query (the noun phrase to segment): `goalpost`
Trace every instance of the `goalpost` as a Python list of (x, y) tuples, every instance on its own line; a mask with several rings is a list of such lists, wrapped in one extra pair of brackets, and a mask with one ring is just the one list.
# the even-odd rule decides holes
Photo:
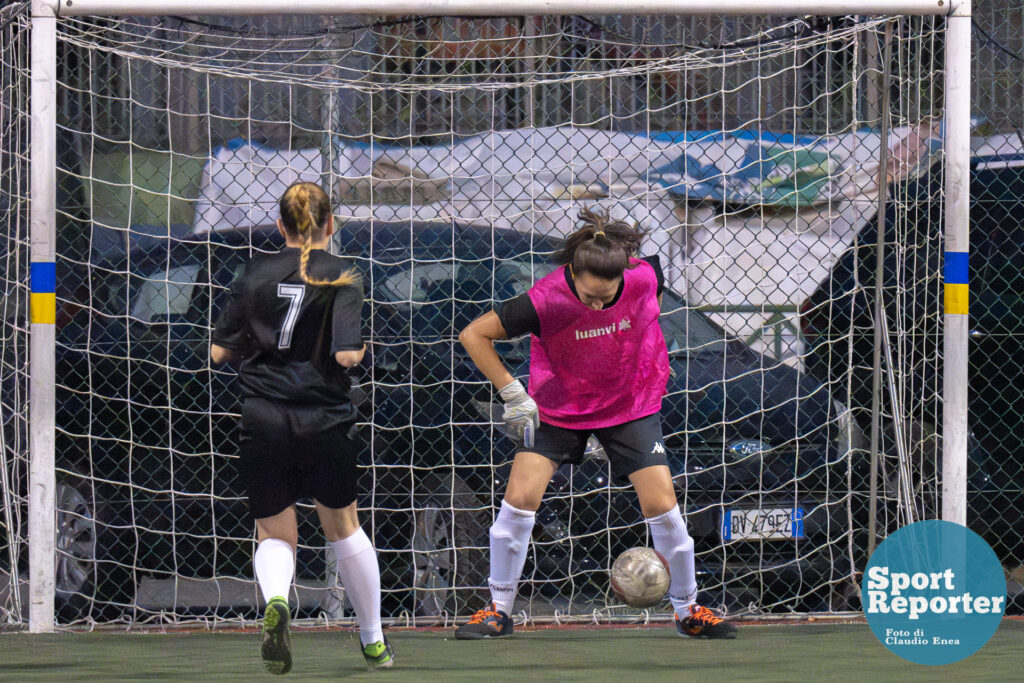
[[(649, 253), (660, 253), (670, 287), (681, 296), (665, 321), (682, 319), (680, 339), (694, 339), (692, 311), (744, 338), (810, 290), (754, 300), (769, 281), (782, 292), (795, 269), (818, 281), (857, 243), (858, 227), (880, 207), (878, 227), (895, 231), (884, 247), (914, 237), (921, 189), (939, 183), (944, 227), (944, 309), (926, 312), (941, 319), (942, 345), (923, 358), (906, 346), (902, 317), (875, 344), (890, 351), (876, 394), (901, 444), (871, 431), (865, 408), (850, 399), (855, 370), (805, 390), (807, 349), (791, 339), (788, 359), (763, 353), (736, 377), (720, 364), (721, 382), (678, 386), (665, 405), (684, 406), (664, 420), (685, 472), (675, 472), (691, 521), (715, 518), (713, 532), (695, 535), (703, 589), (742, 596), (756, 613), (849, 609), (833, 600), (850, 585), (863, 558), (866, 491), (855, 490), (860, 464), (869, 462), (882, 533), (918, 515), (902, 496), (940, 496), (942, 519), (967, 522), (967, 287), (971, 5), (969, 0), (792, 0), (777, 7), (751, 0), (617, 2), (516, 2), (487, 7), (461, 0), (347, 2), (247, 0), (33, 0), (31, 4), (30, 299), (29, 404), (28, 431), (28, 623), (32, 633), (55, 630), (58, 563), (74, 551), (57, 547), (58, 469), (92, 492), (92, 504), (63, 518), (91, 525), (87, 542), (95, 553), (101, 534), (116, 534), (126, 555), (84, 558), (86, 575), (115, 574), (127, 585), (114, 597), (72, 592), (86, 604), (72, 621), (104, 622), (111, 608), (126, 609), (140, 621), (244, 619), (246, 615), (177, 600), (182, 586), (210, 586), (218, 596), (248, 571), (191, 578), (182, 569), (204, 551), (223, 557), (247, 541), (223, 527), (237, 496), (219, 485), (231, 436), (218, 433), (216, 392), (230, 392), (230, 376), (178, 357), (177, 333), (208, 330), (216, 296), (229, 284), (219, 274), (222, 242), (239, 254), (271, 247), (257, 232), (271, 211), (269, 170), (323, 180), (340, 206), (338, 217), (372, 227), (352, 237), (352, 256), (370, 272), (372, 316), (389, 304), (400, 310), (405, 338), (385, 336), (394, 317), (373, 317), (368, 330), (380, 333), (376, 360), (398, 370), (367, 370), (364, 432), (371, 444), (365, 524), (398, 529), (378, 542), (393, 621), (410, 624), (431, 599), (442, 622), (464, 615), (486, 581), (485, 533), (510, 453), (488, 414), (467, 420), (463, 395), (487, 393), (481, 378), (457, 375), (451, 329), (424, 339), (423, 310), (481, 302), (458, 288), (481, 258), (454, 237), (467, 224), (495, 244), (488, 301), (506, 300), (498, 266), (538, 278), (550, 245), (581, 207), (593, 204), (625, 212), (651, 230)], [(645, 544), (639, 521), (616, 510), (623, 489), (579, 481), (574, 473), (553, 496), (525, 585), (528, 619), (625, 616), (599, 588), (622, 538)], [(210, 15), (408, 15), (523, 17), (467, 35), (463, 25), (391, 22), (333, 39), (335, 23), (289, 37), (183, 22), (172, 32), (146, 22), (95, 21), (90, 18)], [(611, 24), (572, 15), (616, 17), (627, 8), (631, 15), (805, 17), (740, 28), (740, 37), (717, 41), (626, 22)], [(141, 213), (164, 218), (161, 280), (137, 269), (131, 249), (120, 262), (95, 256), (100, 234), (116, 234), (121, 248), (142, 242)], [(449, 253), (439, 257), (408, 233), (411, 270), (401, 272), (372, 226), (396, 222), (448, 225)], [(80, 183), (87, 209), (86, 246), (63, 260), (58, 248), (58, 169)], [(83, 349), (57, 339), (60, 262), (90, 268), (81, 290), (64, 300), (91, 315)], [(760, 385), (752, 411), (696, 417), (705, 400), (753, 373)], [(180, 87), (199, 93), (179, 126), (154, 148), (143, 123), (175, 118), (169, 94)], [(175, 602), (170, 610), (138, 604), (138, 582), (156, 578), (172, 582)], [(83, 94), (90, 131), (60, 120), (58, 90)], [(747, 537), (736, 527), (771, 512), (790, 515), (793, 526)], [(111, 141), (97, 123), (102, 108), (128, 110), (126, 137)], [(79, 355), (84, 384), (73, 384), (56, 370), (61, 344)], [(149, 368), (165, 383), (162, 395), (139, 397), (131, 374)], [(117, 144), (127, 149), (125, 175), (103, 175), (97, 164)], [(756, 489), (730, 499), (729, 484), (754, 458)], [(221, 85), (250, 111), (244, 119), (210, 103)], [(166, 100), (156, 106), (140, 96), (146, 77), (167, 79)], [(58, 79), (58, 42), (81, 61), (72, 81)], [(99, 359), (120, 354), (127, 374), (120, 386), (103, 376)], [(128, 193), (124, 221), (97, 217), (121, 187)], [(58, 462), (59, 438), (88, 454), (78, 470)], [(108, 57), (126, 69), (120, 92), (103, 90)], [(61, 168), (58, 127), (83, 161), (79, 168)], [(167, 159), (154, 184), (136, 174), (145, 155)], [(60, 424), (57, 391), (81, 405), (74, 424)], [(941, 424), (908, 433), (916, 412), (941, 414)], [(202, 445), (176, 442), (182, 423), (210, 436)], [(793, 404), (791, 439), (767, 434)], [(171, 213), (189, 209), (189, 234), (171, 234)], [(203, 255), (200, 268), (174, 261), (180, 245)], [(202, 381), (207, 405), (174, 403)], [(149, 541), (169, 550), (171, 565), (143, 557)], [(710, 502), (692, 486), (721, 479), (722, 491)], [(281, 135), (281, 149), (253, 142), (257, 129)], [(933, 254), (921, 279), (939, 289), (938, 257)], [(804, 406), (826, 394), (827, 415), (818, 422)], [(702, 448), (715, 455), (719, 477), (705, 479)], [(140, 476), (140, 469), (170, 467), (166, 484)], [(116, 322), (122, 338), (101, 349), (97, 340)], [(690, 373), (704, 347), (681, 346)], [(191, 526), (183, 517), (192, 504), (210, 517)], [(600, 514), (604, 526), (583, 529), (572, 520)], [(757, 435), (734, 436), (738, 422), (760, 425)], [(799, 578), (791, 594), (771, 584), (786, 576)], [(773, 472), (767, 454), (789, 457), (783, 472)], [(154, 338), (163, 356), (134, 356)], [(883, 17), (815, 24), (811, 17)], [(331, 618), (329, 579), (317, 596)], [(902, 404), (932, 389), (923, 410)], [(199, 135), (205, 148), (186, 148), (180, 135)], [(123, 433), (102, 422), (105, 414), (125, 419)], [(279, 111), (257, 99), (289, 97)], [(179, 321), (170, 314), (181, 296), (188, 298)], [(914, 281), (896, 296), (915, 300)], [(941, 153), (941, 182), (929, 163)], [(174, 175), (192, 172), (196, 188)], [(417, 375), (438, 347), (444, 353)], [(236, 130), (240, 143), (216, 134)], [(188, 488), (206, 475), (206, 490)]]

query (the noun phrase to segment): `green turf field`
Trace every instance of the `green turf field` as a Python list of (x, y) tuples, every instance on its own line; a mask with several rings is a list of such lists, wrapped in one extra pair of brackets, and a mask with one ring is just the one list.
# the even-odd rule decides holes
[[(294, 640), (295, 667), (283, 680), (319, 681), (342, 678), (410, 681), (495, 680), (712, 681), (911, 680), (1024, 680), (1024, 622), (1004, 621), (988, 645), (969, 659), (943, 667), (927, 667), (904, 662), (879, 644), (866, 625), (744, 625), (734, 641), (693, 641), (680, 639), (669, 628), (547, 629), (517, 633), (510, 641), (456, 642), (449, 633), (399, 630), (389, 634), (399, 654), (395, 668), (385, 673), (365, 671), (354, 633), (315, 631), (296, 632)], [(17, 633), (0, 635), (0, 679), (24, 681), (112, 680), (178, 680), (275, 679), (264, 673), (257, 655), (259, 638), (255, 633), (212, 633), (203, 631), (166, 634), (85, 633), (37, 636)]]

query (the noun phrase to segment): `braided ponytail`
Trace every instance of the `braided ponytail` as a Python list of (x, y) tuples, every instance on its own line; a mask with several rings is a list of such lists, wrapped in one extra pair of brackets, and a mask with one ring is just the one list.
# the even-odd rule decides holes
[(325, 192), (317, 185), (307, 182), (297, 182), (288, 187), (278, 202), (282, 222), (289, 235), (296, 236), (301, 239), (299, 275), (306, 284), (321, 286), (342, 286), (354, 284), (359, 280), (354, 270), (347, 270), (334, 280), (326, 280), (312, 277), (308, 272), (308, 268), (313, 242), (322, 236), (330, 215), (330, 202)]

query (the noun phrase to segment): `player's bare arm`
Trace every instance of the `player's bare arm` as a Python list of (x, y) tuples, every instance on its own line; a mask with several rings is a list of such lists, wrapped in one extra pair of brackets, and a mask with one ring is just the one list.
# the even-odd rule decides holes
[(505, 387), (514, 381), (513, 377), (504, 365), (500, 357), (494, 348), (494, 341), (507, 338), (507, 334), (498, 316), (494, 311), (490, 311), (471, 322), (459, 335), (459, 340), (479, 370), (499, 389)]
[(233, 361), (238, 359), (239, 355), (237, 352), (217, 344), (211, 344), (210, 355), (212, 360), (215, 364), (219, 364)]
[(492, 382), (504, 404), (503, 417), (511, 435), (532, 447), (533, 435), (539, 420), (536, 404), (528, 394), (525, 387), (511, 375), (494, 348), (494, 340), (507, 338), (507, 334), (498, 316), (494, 311), (490, 311), (470, 323), (460, 334), (459, 339), (480, 371)]
[(347, 350), (337, 351), (334, 355), (336, 362), (343, 367), (350, 368), (360, 363), (364, 356), (366, 349), (365, 343), (362, 348), (358, 350)]

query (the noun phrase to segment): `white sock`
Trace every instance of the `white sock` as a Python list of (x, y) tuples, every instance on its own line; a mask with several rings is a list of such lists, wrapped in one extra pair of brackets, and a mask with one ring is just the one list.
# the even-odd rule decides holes
[(269, 538), (259, 542), (254, 557), (254, 567), (264, 600), (268, 602), (275, 597), (282, 597), (288, 600), (294, 572), (295, 556), (291, 545), (282, 539), (274, 538)]
[(383, 640), (380, 611), (381, 601), (380, 574), (377, 555), (370, 540), (360, 527), (355, 533), (343, 539), (331, 542), (336, 556), (337, 574), (356, 613), (359, 626), (361, 644), (366, 645)]
[(694, 544), (686, 529), (680, 510), (677, 506), (663, 514), (646, 520), (650, 531), (654, 548), (663, 555), (669, 567), (671, 574), (669, 597), (677, 616), (682, 619), (689, 616), (688, 607), (696, 602), (697, 590), (695, 567)]
[(510, 615), (513, 608), (521, 575), (524, 567), (535, 518), (535, 512), (520, 510), (502, 500), (499, 513), (490, 529), (490, 570), (489, 585), (492, 598), (496, 609)]

